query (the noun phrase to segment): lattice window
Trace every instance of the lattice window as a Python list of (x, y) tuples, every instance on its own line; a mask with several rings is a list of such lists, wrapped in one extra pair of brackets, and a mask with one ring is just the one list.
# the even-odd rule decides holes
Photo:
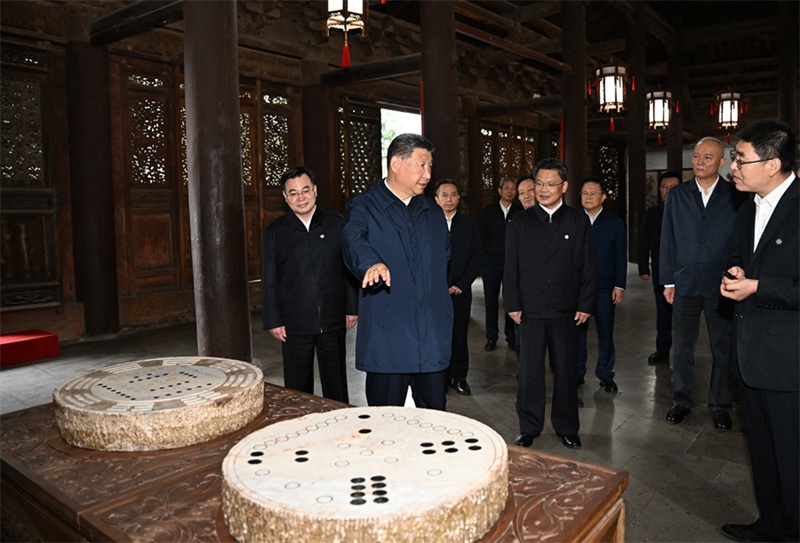
[(339, 163), (342, 174), (340, 187), (347, 199), (365, 191), (381, 178), (381, 132), (380, 109), (354, 104), (347, 102), (347, 107), (339, 109), (342, 116), (340, 123), (339, 156)]
[(289, 133), (288, 116), (268, 113), (263, 115), (264, 157), (264, 171), (265, 185), (269, 187), (280, 187), (280, 176), (289, 168), (288, 157), (289, 143), (288, 139)]
[(43, 178), (43, 163), (41, 107), (41, 82), (34, 78), (8, 77), (4, 75), (1, 79), (2, 106), (0, 115), (2, 119), (2, 162), (0, 166), (3, 184), (7, 186), (42, 186), (46, 184)]
[(135, 183), (148, 186), (163, 185), (167, 184), (166, 173), (167, 149), (165, 115), (165, 107), (163, 101), (153, 98), (132, 98), (130, 108), (130, 117), (132, 128), (130, 138), (132, 151), (131, 156), (131, 163), (133, 179)]
[(180, 108), (180, 144), (181, 156), (180, 154), (182, 186), (188, 187), (188, 174), (187, 151), (186, 120), (186, 108), (184, 103)]
[(240, 117), (241, 141), (242, 171), (242, 176), (244, 185), (250, 187), (254, 186), (253, 173), (253, 163), (251, 159), (252, 155), (252, 128), (253, 120), (250, 112), (241, 112)]
[(608, 194), (610, 198), (616, 200), (619, 196), (619, 155), (617, 149), (610, 147), (604, 146), (599, 149), (599, 159), (601, 176), (607, 184), (608, 188)]

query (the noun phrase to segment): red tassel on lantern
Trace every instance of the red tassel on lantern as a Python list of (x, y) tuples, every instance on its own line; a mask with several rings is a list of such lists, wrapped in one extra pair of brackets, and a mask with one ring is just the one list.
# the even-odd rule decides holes
[(636, 89), (635, 80), (635, 76), (633, 76), (631, 80), (631, 91), (635, 91)]
[(749, 112), (749, 98), (746, 102), (745, 100), (745, 112)]
[(611, 133), (614, 133), (615, 131), (615, 126), (614, 119), (612, 118), (610, 118), (610, 125), (609, 129)]
[(346, 31), (345, 34), (345, 40), (343, 49), (342, 60), (342, 67), (347, 68), (351, 67), (350, 54)]
[(381, 0), (381, 4), (386, 4), (386, 0)]
[(591, 81), (588, 81), (587, 84), (587, 95), (590, 96), (592, 95), (592, 88)]
[(662, 145), (662, 137), (660, 131), (657, 136), (657, 145), (660, 146)]
[(712, 102), (710, 105), (710, 115), (714, 116), (714, 105)]
[(680, 108), (679, 101), (676, 101), (675, 112), (676, 114), (680, 113)]
[(744, 113), (744, 104), (740, 102), (739, 109), (739, 113), (740, 115)]
[(731, 136), (729, 132), (727, 135), (727, 143), (730, 144), (731, 142)]

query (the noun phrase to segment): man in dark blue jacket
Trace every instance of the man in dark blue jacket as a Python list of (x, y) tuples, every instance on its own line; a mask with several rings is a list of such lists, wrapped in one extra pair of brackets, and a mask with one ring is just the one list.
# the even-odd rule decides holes
[(537, 164), (534, 170), (537, 204), (516, 215), (509, 225), (506, 248), (506, 263), (504, 277), (504, 301), (512, 319), (519, 324), (521, 336), (518, 369), (517, 411), (520, 424), (520, 433), (515, 440), (516, 445), (529, 447), (543, 429), (546, 399), (545, 354), (549, 353), (553, 379), (551, 422), (563, 445), (569, 448), (580, 448), (577, 388), (578, 326), (586, 321), (596, 306), (597, 274), (591, 226), (585, 212), (567, 206), (562, 200), (567, 187), (567, 166), (557, 159), (544, 159)]
[(733, 304), (721, 296), (719, 290), (720, 278), (725, 270), (733, 234), (740, 197), (734, 186), (718, 175), (718, 170), (724, 164), (723, 143), (713, 138), (703, 138), (695, 145), (692, 161), (695, 177), (671, 190), (664, 211), (660, 247), (660, 281), (665, 287), (664, 294), (667, 301), (673, 305), (674, 319), (673, 405), (666, 415), (667, 423), (680, 424), (693, 408), (692, 392), (693, 386), (694, 350), (699, 331), (701, 312), (705, 315), (712, 357), (712, 366), (708, 404), (716, 430), (729, 431), (732, 426), (730, 415), (732, 392), (731, 330)]
[[(592, 224), (592, 236), (594, 240), (598, 279), (595, 323), (598, 339), (598, 356), (595, 369), (595, 374), (604, 390), (613, 393), (618, 392), (618, 387), (614, 380), (615, 350), (613, 335), (614, 327), (615, 305), (622, 301), (627, 279), (627, 243), (625, 225), (622, 219), (602, 208), (608, 194), (606, 182), (600, 176), (589, 176), (581, 182), (581, 199), (582, 205)], [(588, 320), (579, 327), (578, 384), (582, 384), (586, 373)]]
[(466, 379), (469, 367), (468, 330), (472, 298), (472, 284), (480, 272), (482, 254), (481, 249), (480, 232), (475, 221), (465, 214), (457, 212), (460, 199), (460, 187), (457, 181), (450, 179), (442, 179), (435, 184), (435, 200), (444, 212), (450, 234), (451, 255), (448, 270), (448, 284), (454, 315), (452, 351), (448, 373), (449, 385), (462, 395), (471, 395), (471, 389)]
[(356, 197), (349, 203), (347, 221), (344, 229), (342, 249), (346, 264), (362, 285), (359, 308), (359, 325), (356, 347), (356, 368), (366, 372), (366, 395), (369, 406), (403, 405), (410, 386), (416, 407), (444, 410), (447, 374), (451, 353), (453, 310), (448, 291), (447, 268), (450, 247), (448, 229), (442, 211), (433, 200), (423, 194), (431, 175), (433, 145), (425, 137), (415, 134), (402, 134), (394, 139), (388, 149), (388, 175), (367, 192)]
[(314, 394), (314, 354), (316, 349), (323, 397), (348, 403), (345, 357), (345, 331), (355, 325), (357, 318), (357, 286), (346, 269), (341, 254), (341, 236), (345, 220), (339, 213), (323, 210), (316, 206), (317, 190), (313, 172), (301, 166), (288, 169), (280, 178), (284, 197), (291, 211), (276, 219), (266, 227), (262, 239), (262, 287), (263, 327), (282, 343), (284, 381), (285, 387)]

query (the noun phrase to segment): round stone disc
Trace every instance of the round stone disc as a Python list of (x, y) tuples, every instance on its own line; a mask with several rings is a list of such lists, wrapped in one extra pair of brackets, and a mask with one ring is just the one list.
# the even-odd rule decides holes
[(473, 541), (488, 531), (505, 507), (508, 489), (507, 445), (493, 429), (463, 416), (433, 410), (393, 407), (344, 408), (277, 423), (252, 433), (235, 445), (223, 461), (223, 512), (231, 534), (240, 541), (346, 541), (350, 542), (401, 541)]
[(257, 367), (243, 361), (209, 357), (173, 357), (123, 363), (87, 373), (63, 383), (53, 393), (56, 421), (63, 439), (72, 445), (89, 449), (119, 451), (142, 451), (178, 448), (210, 440), (241, 428), (254, 419), (262, 409), (264, 399), (262, 371)]

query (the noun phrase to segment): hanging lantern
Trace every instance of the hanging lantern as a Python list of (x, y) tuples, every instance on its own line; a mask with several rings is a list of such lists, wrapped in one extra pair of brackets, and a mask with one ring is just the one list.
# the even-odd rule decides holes
[(672, 94), (668, 91), (655, 91), (648, 92), (646, 96), (649, 110), (648, 117), (650, 129), (660, 129), (668, 127), (670, 122), (671, 104)]
[(625, 88), (626, 68), (621, 66), (609, 66), (600, 68), (596, 71), (598, 90), (599, 110), (607, 113), (611, 111), (615, 111), (619, 112), (624, 110), (624, 98)]
[(348, 41), (348, 34), (350, 30), (360, 29), (363, 37), (365, 29), (366, 16), (364, 0), (328, 0), (328, 16), (326, 25), (328, 34), (330, 36), (330, 29), (333, 28), (344, 31), (344, 43), (342, 61), (342, 67), (350, 67), (350, 59)]
[(739, 118), (739, 102), (742, 96), (738, 93), (730, 92), (719, 93), (717, 97), (720, 127), (724, 129), (734, 129), (737, 127)]

